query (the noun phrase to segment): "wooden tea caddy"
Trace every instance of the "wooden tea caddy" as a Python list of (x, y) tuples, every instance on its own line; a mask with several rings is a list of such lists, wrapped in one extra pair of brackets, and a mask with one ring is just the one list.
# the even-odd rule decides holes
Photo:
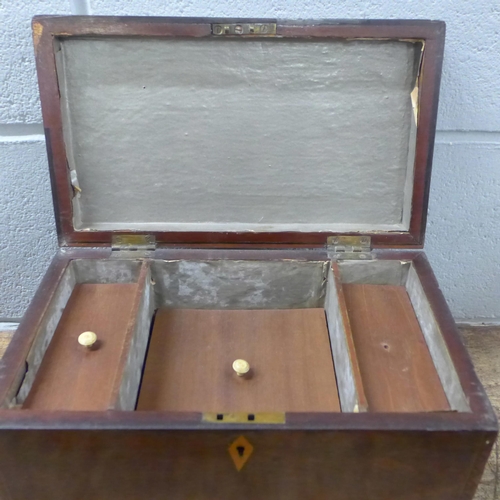
[[(60, 247), (0, 365), (0, 497), (13, 500), (36, 499), (238, 498), (243, 499), (471, 499), (497, 433), (497, 422), (422, 248), (424, 239), (445, 27), (438, 21), (300, 21), (42, 16), (33, 20), (34, 43)], [(251, 370), (239, 378), (230, 365), (238, 356), (247, 360)], [(95, 331), (98, 341), (88, 349), (77, 342), (79, 333)]]

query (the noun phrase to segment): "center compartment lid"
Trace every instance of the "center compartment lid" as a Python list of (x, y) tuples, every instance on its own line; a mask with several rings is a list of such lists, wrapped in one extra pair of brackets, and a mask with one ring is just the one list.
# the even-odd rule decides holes
[[(373, 246), (423, 246), (444, 37), (444, 23), (436, 21), (331, 21), (219, 20), (166, 18), (42, 17), (33, 20), (37, 68), (60, 245), (111, 245), (112, 235), (132, 233), (155, 235), (158, 244), (284, 244), (325, 245), (328, 236), (343, 234), (371, 235)], [(257, 33), (264, 24), (268, 34)]]

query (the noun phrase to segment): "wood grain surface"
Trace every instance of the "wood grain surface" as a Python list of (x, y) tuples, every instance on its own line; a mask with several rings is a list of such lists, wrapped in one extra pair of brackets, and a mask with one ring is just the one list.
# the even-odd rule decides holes
[(441, 411), (450, 409), (448, 402), (406, 290), (404, 286), (391, 285), (345, 284), (343, 287), (366, 396), (368, 401), (369, 411), (382, 412), (404, 412)]
[[(471, 327), (463, 324), (460, 329), (478, 374), (487, 391), (496, 412), (500, 417), (500, 366), (498, 362), (500, 355), (500, 326), (479, 326)], [(500, 500), (500, 447), (497, 440), (475, 496), (473, 500)], [(5, 349), (12, 337), (14, 331), (1, 331), (0, 336), (2, 340), (0, 347), (0, 356), (2, 356)], [(0, 472), (5, 472), (2, 468)]]
[[(470, 469), (471, 450), (477, 449), (478, 436), (468, 432), (456, 433), (420, 431), (412, 432), (397, 430), (387, 433), (375, 431), (353, 432), (348, 430), (296, 431), (281, 429), (221, 429), (214, 426), (203, 430), (187, 429), (167, 430), (157, 429), (101, 429), (6, 431), (0, 432), (0, 496), (6, 500), (295, 500), (470, 500), (472, 496), (462, 494)], [(253, 453), (239, 472), (227, 449), (242, 435), (253, 446)]]
[[(74, 289), (57, 328), (46, 352), (32, 388), (22, 408), (31, 409), (58, 410), (108, 410), (112, 404), (111, 396), (116, 376), (130, 321), (134, 321), (133, 313), (138, 284), (77, 284)], [(94, 349), (89, 350), (79, 344), (77, 340), (79, 334), (87, 330), (94, 331), (99, 339)]]
[[(161, 309), (157, 313), (150, 343), (137, 410), (201, 411), (206, 412), (301, 412), (339, 412), (340, 408), (334, 370), (325, 318), (324, 309), (256, 310), (211, 310)], [(247, 360), (252, 368), (248, 378), (238, 377), (232, 369), (233, 361), (239, 358)]]

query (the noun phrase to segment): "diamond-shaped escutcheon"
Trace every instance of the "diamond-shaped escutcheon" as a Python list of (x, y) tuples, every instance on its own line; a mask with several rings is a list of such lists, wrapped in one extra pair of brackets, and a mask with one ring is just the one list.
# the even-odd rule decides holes
[(228, 450), (237, 470), (240, 471), (244, 466), (252, 454), (253, 452), (253, 447), (250, 443), (244, 436), (240, 436), (229, 446)]

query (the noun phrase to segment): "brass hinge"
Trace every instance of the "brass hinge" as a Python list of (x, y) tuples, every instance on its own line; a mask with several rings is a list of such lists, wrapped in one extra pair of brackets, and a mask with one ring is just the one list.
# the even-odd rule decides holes
[(226, 35), (231, 36), (275, 36), (277, 28), (276, 23), (216, 23), (212, 25), (212, 34), (218, 36), (222, 36)]
[(147, 256), (148, 254), (156, 249), (156, 241), (154, 236), (149, 235), (126, 234), (128, 235), (113, 235), (112, 240), (112, 255), (118, 258), (138, 258)]
[(327, 247), (328, 257), (333, 260), (368, 260), (373, 258), (371, 251), (371, 237), (367, 236), (341, 236), (336, 236), (328, 237), (327, 242)]

